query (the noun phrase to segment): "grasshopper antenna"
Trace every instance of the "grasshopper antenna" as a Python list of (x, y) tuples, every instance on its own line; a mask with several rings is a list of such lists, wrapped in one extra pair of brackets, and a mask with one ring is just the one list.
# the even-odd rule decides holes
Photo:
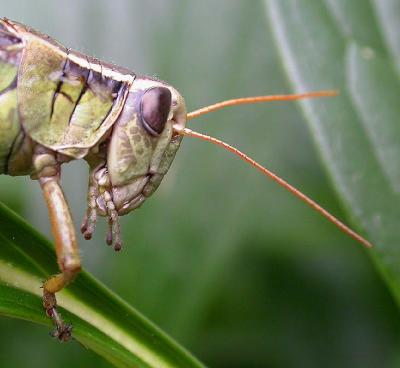
[[(223, 148), (231, 152), (254, 167), (263, 174), (276, 182), (320, 214), (346, 234), (368, 248), (373, 247), (371, 243), (346, 225), (330, 213), (309, 197), (277, 175), (263, 166), (247, 155), (236, 148), (221, 140), (192, 130), (175, 125), (174, 128), (177, 133), (184, 136), (188, 136), (207, 141)], [(243, 104), (250, 104), (259, 102), (289, 100), (295, 100), (305, 98), (335, 96), (339, 92), (332, 90), (327, 91), (314, 92), (292, 95), (280, 95), (252, 97), (229, 100), (205, 107), (187, 114), (187, 120), (191, 119), (225, 107)]]
[(322, 91), (312, 92), (299, 94), (277, 95), (272, 95), (249, 97), (233, 99), (224, 101), (211, 105), (202, 108), (194, 111), (187, 114), (187, 121), (209, 113), (222, 109), (226, 107), (233, 106), (266, 102), (277, 101), (285, 101), (298, 100), (307, 98), (330, 97), (338, 95), (338, 91), (334, 90), (324, 90)]

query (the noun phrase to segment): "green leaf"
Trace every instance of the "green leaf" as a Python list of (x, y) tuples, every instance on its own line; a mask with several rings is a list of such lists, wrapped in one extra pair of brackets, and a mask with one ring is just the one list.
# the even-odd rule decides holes
[[(129, 366), (142, 367), (199, 367), (203, 365), (139, 313), (102, 285), (87, 273), (82, 272), (71, 286), (57, 294), (61, 312), (66, 321), (71, 322), (74, 326), (73, 334), (77, 341), (101, 355), (116, 366), (125, 367)], [(40, 324), (51, 325), (44, 313), (41, 300), (41, 280), (57, 272), (56, 259), (50, 243), (4, 205), (0, 203), (0, 314), (32, 321)]]
[(400, 235), (398, 228), (400, 217), (400, 168), (398, 162), (400, 155), (400, 127), (398, 123), (400, 109), (398, 102), (400, 91), (399, 66), (400, 57), (398, 25), (400, 21), (400, 3), (392, 0), (378, 0), (367, 2), (363, 0), (327, 0), (323, 1), (305, 0), (266, 0), (268, 14), (284, 66), (295, 91), (306, 91), (331, 88), (340, 90), (340, 96), (335, 98), (302, 102), (301, 106), (328, 172), (353, 222), (375, 246), (370, 252), (375, 262), (390, 285), (392, 292), (400, 303)]

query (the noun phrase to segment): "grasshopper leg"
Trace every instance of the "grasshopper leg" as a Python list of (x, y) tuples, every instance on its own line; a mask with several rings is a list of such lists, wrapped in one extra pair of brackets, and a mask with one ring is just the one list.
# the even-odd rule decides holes
[(53, 321), (55, 329), (52, 335), (62, 341), (70, 340), (72, 325), (65, 324), (57, 310), (57, 303), (55, 293), (61, 290), (69, 284), (80, 270), (81, 266), (75, 232), (70, 212), (62, 190), (59, 181), (58, 177), (39, 178), (40, 183), (47, 205), (56, 247), (57, 259), (61, 273), (53, 276), (46, 280), (43, 285), (43, 305), (47, 314)]
[(121, 250), (122, 244), (120, 232), (119, 217), (118, 212), (113, 201), (111, 193), (111, 183), (107, 169), (102, 162), (101, 164), (91, 170), (90, 177), (88, 195), (88, 206), (81, 227), (81, 231), (86, 239), (90, 239), (94, 232), (97, 219), (97, 215), (107, 217), (108, 223), (108, 229), (106, 237), (106, 243), (110, 245), (114, 244), (114, 249), (117, 251)]
[(114, 243), (114, 251), (120, 251), (122, 247), (122, 242), (120, 234), (120, 229), (118, 213), (116, 210), (110, 194), (107, 190), (103, 194), (104, 202), (105, 200), (106, 209), (108, 220), (108, 227), (109, 227), (106, 238), (107, 245), (111, 245)]
[(88, 192), (88, 207), (81, 226), (81, 231), (84, 236), (87, 240), (91, 239), (93, 234), (95, 230), (97, 219), (97, 208), (96, 199), (98, 196), (98, 190), (95, 186), (90, 184)]
[(55, 157), (53, 152), (47, 150), (39, 146), (36, 150), (34, 157), (35, 176), (39, 181), (47, 206), (53, 235), (55, 240), (55, 245), (58, 265), (61, 272), (47, 279), (43, 284), (43, 305), (47, 315), (51, 318), (55, 326), (55, 329), (52, 335), (62, 341), (68, 341), (71, 337), (72, 326), (68, 324), (64, 323), (57, 309), (57, 302), (55, 294), (68, 285), (74, 278), (81, 268), (79, 253), (74, 226), (68, 205), (60, 184), (60, 168)]

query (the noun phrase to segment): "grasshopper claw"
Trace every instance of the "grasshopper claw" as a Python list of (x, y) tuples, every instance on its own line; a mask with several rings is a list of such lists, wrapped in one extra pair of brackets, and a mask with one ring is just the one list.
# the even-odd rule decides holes
[(60, 342), (66, 342), (70, 340), (72, 336), (72, 325), (70, 324), (66, 324), (68, 325), (64, 325), (61, 329), (60, 327), (56, 327), (50, 334), (53, 338), (57, 338)]

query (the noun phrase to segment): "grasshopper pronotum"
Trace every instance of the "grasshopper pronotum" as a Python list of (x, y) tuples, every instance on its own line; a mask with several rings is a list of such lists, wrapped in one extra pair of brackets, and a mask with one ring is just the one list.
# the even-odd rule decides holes
[(164, 82), (153, 78), (138, 76), (126, 69), (108, 64), (66, 48), (51, 38), (21, 24), (4, 19), (0, 21), (0, 174), (17, 175), (29, 175), (40, 183), (48, 209), (54, 237), (60, 273), (47, 279), (43, 285), (43, 305), (48, 316), (53, 320), (55, 327), (54, 336), (63, 341), (70, 339), (72, 327), (64, 322), (58, 312), (55, 294), (69, 284), (80, 270), (81, 266), (75, 232), (69, 209), (59, 181), (62, 163), (77, 159), (85, 159), (90, 167), (87, 211), (81, 229), (86, 239), (91, 238), (95, 228), (97, 215), (107, 217), (109, 226), (106, 242), (119, 251), (122, 245), (118, 217), (138, 208), (156, 190), (171, 164), (178, 149), (183, 136), (190, 136), (214, 143), (232, 152), (278, 183), (318, 212), (344, 232), (369, 248), (371, 244), (297, 189), (237, 149), (220, 140), (186, 128), (186, 121), (227, 106), (279, 100), (296, 100), (306, 98), (334, 96), (336, 91), (323, 91), (292, 95), (264, 96), (235, 99), (212, 105), (190, 113), (186, 112), (184, 99), (176, 89)]

